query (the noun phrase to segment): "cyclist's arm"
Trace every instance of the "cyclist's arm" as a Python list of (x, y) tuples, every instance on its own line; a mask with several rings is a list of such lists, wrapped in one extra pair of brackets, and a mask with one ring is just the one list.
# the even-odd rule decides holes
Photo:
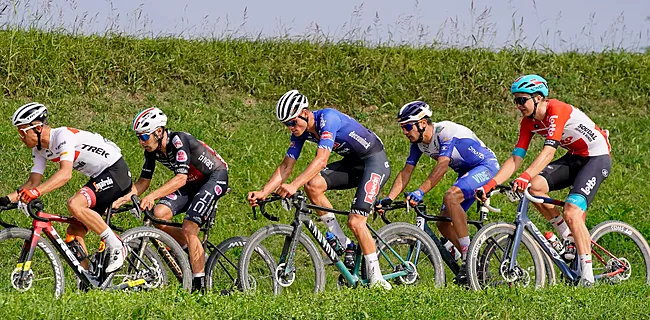
[(496, 184), (502, 184), (508, 180), (520, 167), (523, 161), (523, 158), (519, 156), (513, 154), (502, 164), (500, 169), (497, 173), (492, 180), (496, 180)]
[(556, 148), (549, 146), (544, 146), (543, 150), (533, 162), (525, 171), (532, 177), (533, 177), (540, 173), (553, 159), (554, 155), (556, 151)]
[(416, 166), (409, 164), (405, 164), (404, 168), (398, 173), (394, 182), (387, 197), (393, 200), (402, 193), (406, 186), (409, 182), (413, 171)]
[[(21, 186), (17, 189), (30, 189), (34, 188), (40, 184), (42, 180), (43, 176), (42, 174), (36, 172), (32, 172), (29, 177), (27, 181)], [(14, 203), (18, 201), (18, 192), (14, 192), (10, 194), (9, 193), (8, 197), (12, 203)]]
[(419, 188), (423, 193), (427, 193), (437, 185), (444, 176), (448, 169), (449, 168), (450, 158), (445, 156), (439, 157), (436, 166), (432, 170), (430, 174), (427, 178), (421, 185)]
[(295, 164), (297, 160), (289, 156), (285, 156), (282, 162), (274, 172), (265, 185), (261, 191), (265, 197), (276, 190), (282, 183), (288, 179), (292, 172)]
[(43, 195), (48, 193), (61, 187), (67, 183), (71, 179), (72, 175), (73, 167), (73, 162), (66, 160), (61, 160), (59, 170), (47, 180), (35, 188)]
[(318, 148), (316, 156), (304, 171), (295, 179), (291, 183), (296, 189), (300, 188), (308, 182), (317, 175), (318, 175), (320, 171), (324, 169), (327, 165), (328, 160), (331, 152), (325, 148)]
[(132, 192), (130, 193), (138, 195), (139, 196), (143, 193), (149, 188), (152, 179), (148, 179), (141, 177), (133, 184)]
[(187, 174), (177, 173), (173, 178), (168, 181), (161, 187), (151, 192), (148, 196), (153, 198), (157, 200), (166, 196), (176, 191), (185, 185), (187, 181)]

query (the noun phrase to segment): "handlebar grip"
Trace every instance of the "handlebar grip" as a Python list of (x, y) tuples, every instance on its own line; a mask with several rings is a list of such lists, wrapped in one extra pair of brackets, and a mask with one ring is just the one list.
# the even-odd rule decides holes
[(524, 190), (524, 194), (527, 199), (532, 202), (537, 203), (543, 203), (545, 202), (544, 199), (538, 198), (534, 196), (529, 193), (529, 188), (527, 188)]

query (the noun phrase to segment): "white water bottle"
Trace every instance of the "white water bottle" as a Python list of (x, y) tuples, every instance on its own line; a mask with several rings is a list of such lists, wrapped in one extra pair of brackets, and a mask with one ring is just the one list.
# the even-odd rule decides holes
[(451, 255), (454, 259), (456, 261), (458, 261), (462, 256), (460, 251), (454, 246), (452, 242), (447, 239), (443, 237), (442, 236), (441, 241), (441, 242), (445, 248)]

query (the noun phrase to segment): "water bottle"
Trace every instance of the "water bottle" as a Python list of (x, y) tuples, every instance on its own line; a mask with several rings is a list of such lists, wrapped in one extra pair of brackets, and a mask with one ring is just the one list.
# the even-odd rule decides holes
[(565, 249), (563, 245), (554, 233), (550, 231), (547, 231), (544, 235), (545, 238), (549, 241), (551, 245), (560, 256), (561, 256), (565, 253)]
[(87, 257), (87, 256), (80, 243), (76, 240), (75, 236), (71, 235), (66, 235), (66, 237), (65, 241), (68, 247), (72, 252), (79, 262), (84, 261)]
[(451, 254), (452, 258), (456, 261), (458, 261), (462, 256), (461, 252), (454, 246), (452, 242), (447, 239), (443, 237), (442, 236), (441, 241), (441, 242), (447, 251)]
[(340, 256), (344, 253), (344, 249), (341, 244), (338, 238), (332, 233), (328, 231), (327, 231), (325, 235), (327, 241), (331, 246), (337, 254), (339, 256)]

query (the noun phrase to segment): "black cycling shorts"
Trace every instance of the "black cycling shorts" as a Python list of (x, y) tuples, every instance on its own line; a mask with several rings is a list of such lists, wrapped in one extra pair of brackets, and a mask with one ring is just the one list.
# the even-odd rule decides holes
[(367, 217), (372, 210), (375, 200), (381, 189), (388, 180), (391, 174), (390, 166), (385, 151), (382, 150), (364, 159), (345, 157), (341, 160), (328, 164), (326, 168), (322, 170), (320, 174), (326, 181), (328, 190), (342, 190), (356, 187), (357, 189), (351, 208), (351, 213), (361, 215)]
[(567, 153), (560, 158), (552, 162), (540, 172), (540, 175), (546, 179), (550, 191), (563, 189), (572, 186), (571, 190), (565, 201), (580, 207), (584, 212), (594, 198), (597, 191), (600, 185), (608, 176), (612, 164), (610, 155), (606, 155), (587, 157), (579, 156)]
[(90, 179), (79, 191), (87, 200), (90, 208), (100, 214), (104, 214), (106, 210), (111, 206), (114, 201), (130, 192), (132, 187), (132, 182), (131, 173), (124, 159), (120, 158), (112, 165), (95, 177)]
[(205, 182), (187, 184), (176, 191), (159, 200), (158, 204), (164, 205), (170, 208), (173, 215), (186, 212), (185, 219), (194, 222), (200, 227), (207, 221), (216, 209), (218, 199), (222, 197), (228, 190), (228, 170), (219, 170), (212, 173)]

